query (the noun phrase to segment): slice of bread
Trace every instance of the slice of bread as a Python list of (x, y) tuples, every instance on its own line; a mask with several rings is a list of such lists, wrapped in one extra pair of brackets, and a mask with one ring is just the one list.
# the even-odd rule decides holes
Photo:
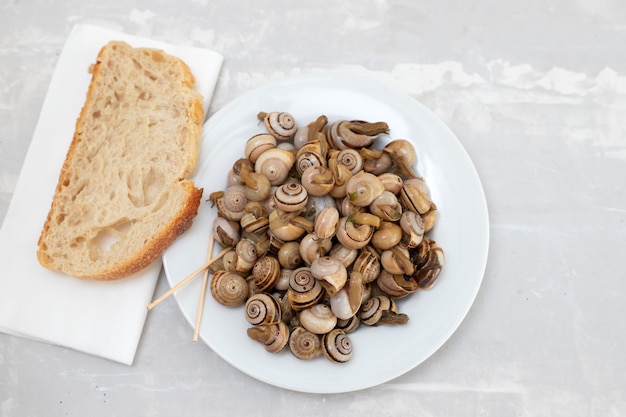
[(186, 63), (157, 49), (133, 48), (123, 42), (113, 41), (103, 47), (91, 68), (92, 76), (85, 103), (77, 121), (75, 133), (60, 175), (51, 206), (38, 243), (37, 257), (42, 266), (82, 279), (107, 280), (120, 279), (139, 271), (155, 261), (175, 239), (191, 226), (199, 205), (202, 193), (189, 178), (195, 170), (199, 156), (203, 116), (202, 96), (194, 90), (195, 80)]

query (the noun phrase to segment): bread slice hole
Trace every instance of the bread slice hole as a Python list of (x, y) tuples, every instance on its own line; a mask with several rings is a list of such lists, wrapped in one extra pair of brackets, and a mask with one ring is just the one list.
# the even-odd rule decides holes
[(102, 251), (106, 252), (110, 251), (113, 245), (125, 237), (132, 226), (132, 221), (127, 220), (123, 220), (112, 226), (100, 230), (92, 242)]
[(95, 246), (102, 251), (109, 252), (114, 244), (120, 240), (111, 233), (109, 229), (101, 229), (92, 241)]

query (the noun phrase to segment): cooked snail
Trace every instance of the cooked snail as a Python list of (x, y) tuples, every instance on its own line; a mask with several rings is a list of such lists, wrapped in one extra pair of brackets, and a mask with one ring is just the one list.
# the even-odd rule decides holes
[(334, 329), (322, 337), (322, 350), (323, 354), (329, 361), (337, 363), (344, 363), (351, 359), (353, 350), (351, 340), (342, 329)]
[(250, 296), (245, 303), (245, 317), (248, 322), (253, 325), (268, 324), (274, 324), (281, 321), (281, 307), (279, 301), (271, 295), (267, 293), (257, 293)]
[(214, 273), (210, 283), (210, 291), (214, 299), (224, 306), (234, 307), (243, 304), (247, 299), (249, 292), (249, 288), (245, 279), (240, 275), (222, 270)]
[(279, 185), (283, 184), (295, 162), (295, 157), (292, 152), (278, 148), (272, 148), (262, 153), (255, 162), (254, 168), (255, 172), (262, 174), (267, 178), (272, 185)]
[(268, 352), (275, 353), (279, 352), (287, 345), (289, 338), (289, 328), (287, 324), (282, 321), (274, 324), (270, 324), (258, 325), (247, 330), (247, 333), (250, 338), (263, 344)]
[(276, 208), (284, 212), (300, 212), (306, 207), (308, 200), (308, 192), (299, 182), (288, 182), (277, 188), (273, 197), (275, 201)]
[(333, 313), (328, 305), (324, 304), (316, 304), (300, 312), (299, 315), (300, 324), (306, 329), (316, 334), (325, 334), (331, 331), (335, 326), (337, 322), (337, 318)]
[(260, 112), (257, 116), (259, 120), (263, 121), (269, 133), (279, 140), (287, 140), (293, 138), (297, 130), (295, 119), (289, 113), (283, 112), (268, 112), (270, 113)]
[(318, 303), (324, 295), (324, 290), (321, 284), (313, 275), (309, 267), (301, 267), (291, 272), (289, 279), (288, 294), (290, 303), (293, 309), (297, 311), (308, 308)]
[(307, 360), (313, 359), (322, 354), (321, 343), (321, 339), (319, 335), (305, 329), (304, 327), (299, 326), (294, 328), (290, 335), (288, 346), (293, 355), (300, 359)]
[(265, 151), (272, 148), (276, 147), (277, 143), (275, 137), (269, 134), (256, 134), (249, 139), (246, 143), (245, 148), (245, 152), (246, 158), (254, 164), (260, 155)]
[(416, 174), (417, 154), (410, 141), (396, 138), (383, 146), (378, 139), (390, 132), (387, 123), (352, 120), (339, 120), (330, 123), (324, 115), (298, 128), (294, 117), (284, 112), (261, 113), (257, 115), (268, 131), (251, 136), (245, 144), (244, 156), (236, 161), (227, 175), (227, 189), (211, 193), (209, 199), (218, 210), (210, 232), (221, 245), (230, 248), (219, 261), (211, 266), (211, 293), (218, 302), (227, 305), (244, 305), (244, 316), (251, 326), (247, 331), (249, 337), (261, 343), (271, 352), (280, 352), (287, 344), (294, 357), (309, 360), (322, 355), (334, 363), (345, 363), (352, 355), (352, 343), (346, 334), (354, 331), (361, 325), (406, 324), (409, 316), (398, 311), (396, 299), (433, 287), (439, 278), (444, 262), (444, 250), (428, 236), (437, 222), (438, 212), (425, 181)]

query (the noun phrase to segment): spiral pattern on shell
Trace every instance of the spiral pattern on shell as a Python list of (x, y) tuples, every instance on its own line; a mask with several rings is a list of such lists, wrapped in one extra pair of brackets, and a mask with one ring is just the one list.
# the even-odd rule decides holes
[(292, 308), (297, 311), (308, 308), (316, 304), (320, 301), (324, 294), (323, 288), (317, 279), (312, 274), (309, 267), (303, 267), (293, 270), (289, 278), (288, 297)]
[(289, 338), (289, 329), (288, 325), (281, 321), (280, 322), (271, 324), (261, 324), (248, 329), (247, 333), (250, 338), (263, 344), (268, 352), (272, 353), (276, 353), (282, 350), (287, 345)]
[(362, 171), (352, 177), (348, 182), (346, 189), (347, 196), (350, 198), (350, 202), (355, 205), (361, 207), (368, 206), (385, 191), (384, 186), (378, 177), (372, 174)]
[(364, 247), (369, 243), (374, 232), (373, 227), (366, 224), (358, 224), (348, 221), (348, 217), (342, 217), (339, 221), (336, 236), (340, 243), (349, 248), (360, 249)]
[(274, 194), (274, 197), (276, 208), (285, 212), (298, 212), (302, 210), (306, 207), (308, 200), (308, 192), (300, 183), (292, 181), (284, 184), (277, 188)]
[(352, 269), (357, 272), (361, 272), (363, 279), (363, 283), (368, 283), (374, 281), (378, 276), (381, 271), (381, 267), (379, 259), (372, 253), (364, 250), (365, 251), (361, 251), (354, 262)]
[(235, 212), (242, 212), (245, 208), (248, 201), (245, 194), (245, 190), (244, 186), (238, 185), (228, 187), (225, 191), (223, 198), (225, 207), (229, 210)]
[(210, 283), (210, 291), (214, 299), (221, 304), (230, 307), (237, 306), (243, 304), (248, 296), (249, 290), (248, 284), (244, 278), (237, 274), (221, 270), (214, 273)]
[(263, 113), (259, 114), (259, 118), (263, 118), (262, 119), (268, 132), (273, 136), (279, 140), (286, 140), (290, 139), (295, 135), (297, 128), (295, 120), (293, 116), (286, 112), (272, 112), (268, 113)]
[(362, 169), (363, 165), (362, 157), (358, 151), (354, 149), (344, 149), (339, 152), (337, 158), (339, 163), (347, 167), (350, 171), (352, 175), (357, 174)]
[(298, 326), (291, 332), (288, 344), (289, 348), (293, 355), (300, 359), (307, 360), (313, 359), (317, 357), (322, 353), (320, 336), (311, 332), (300, 326)]
[(343, 330), (335, 329), (322, 337), (322, 351), (324, 355), (329, 361), (337, 363), (344, 363), (351, 359), (353, 352), (352, 342)]
[(326, 160), (322, 154), (321, 146), (318, 140), (307, 143), (297, 151), (296, 156), (296, 169), (297, 173), (301, 176), (304, 171), (308, 168), (312, 166), (326, 166)]
[(246, 158), (250, 160), (254, 164), (260, 155), (267, 150), (271, 149), (275, 147), (277, 143), (275, 137), (269, 134), (258, 134), (251, 137), (246, 143), (245, 148), (245, 152)]
[(271, 256), (266, 255), (257, 260), (252, 269), (252, 273), (256, 285), (259, 291), (264, 291), (273, 287), (276, 283), (280, 275), (280, 265), (278, 260)]
[(287, 177), (295, 161), (295, 157), (292, 152), (278, 148), (273, 148), (264, 152), (259, 156), (254, 165), (255, 172), (262, 174), (267, 178), (272, 186), (277, 186), (283, 184)]
[(281, 319), (281, 308), (279, 303), (272, 295), (265, 293), (258, 293), (249, 297), (245, 304), (245, 317), (248, 322), (253, 325), (268, 324), (278, 323)]

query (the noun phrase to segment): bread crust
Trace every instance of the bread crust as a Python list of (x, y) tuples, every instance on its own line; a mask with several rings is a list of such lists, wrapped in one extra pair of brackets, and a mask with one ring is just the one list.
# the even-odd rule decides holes
[(105, 54), (116, 48), (132, 48), (122, 41), (113, 41), (101, 48), (94, 65), (90, 69), (92, 76), (84, 104), (75, 125), (75, 131), (64, 162), (62, 166), (52, 202), (38, 241), (37, 257), (40, 264), (49, 269), (57, 270), (81, 279), (102, 280), (117, 280), (138, 272), (157, 260), (170, 245), (192, 225), (193, 220), (197, 214), (203, 192), (202, 188), (196, 188), (192, 180), (187, 179), (195, 171), (200, 149), (200, 141), (204, 112), (202, 104), (202, 96), (193, 90), (195, 79), (189, 68), (182, 60), (155, 49), (138, 48), (137, 50), (150, 52), (153, 61), (166, 60), (171, 65), (177, 65), (176, 70), (180, 77), (185, 88), (192, 91), (186, 112), (186, 121), (184, 127), (187, 136), (193, 144), (189, 152), (187, 164), (180, 178), (172, 178), (175, 187), (183, 187), (185, 198), (180, 203), (177, 211), (148, 238), (144, 245), (126, 258), (100, 269), (93, 270), (68, 264), (61, 265), (49, 249), (50, 236), (57, 224), (56, 218), (63, 212), (62, 207), (68, 204), (64, 189), (72, 180), (72, 167), (78, 157), (79, 149), (83, 140), (89, 140), (88, 120), (94, 99), (101, 88), (96, 81), (102, 76), (101, 71), (108, 71), (103, 65)]
[(196, 216), (203, 192), (203, 190), (195, 187), (191, 181), (186, 181), (185, 186), (189, 189), (190, 197), (182, 208), (178, 216), (170, 222), (154, 240), (148, 244), (133, 258), (110, 269), (101, 271), (98, 275), (90, 276), (83, 276), (79, 278), (107, 281), (121, 279), (138, 272), (148, 266), (162, 255), (167, 248), (181, 235), (191, 227), (193, 220)]

